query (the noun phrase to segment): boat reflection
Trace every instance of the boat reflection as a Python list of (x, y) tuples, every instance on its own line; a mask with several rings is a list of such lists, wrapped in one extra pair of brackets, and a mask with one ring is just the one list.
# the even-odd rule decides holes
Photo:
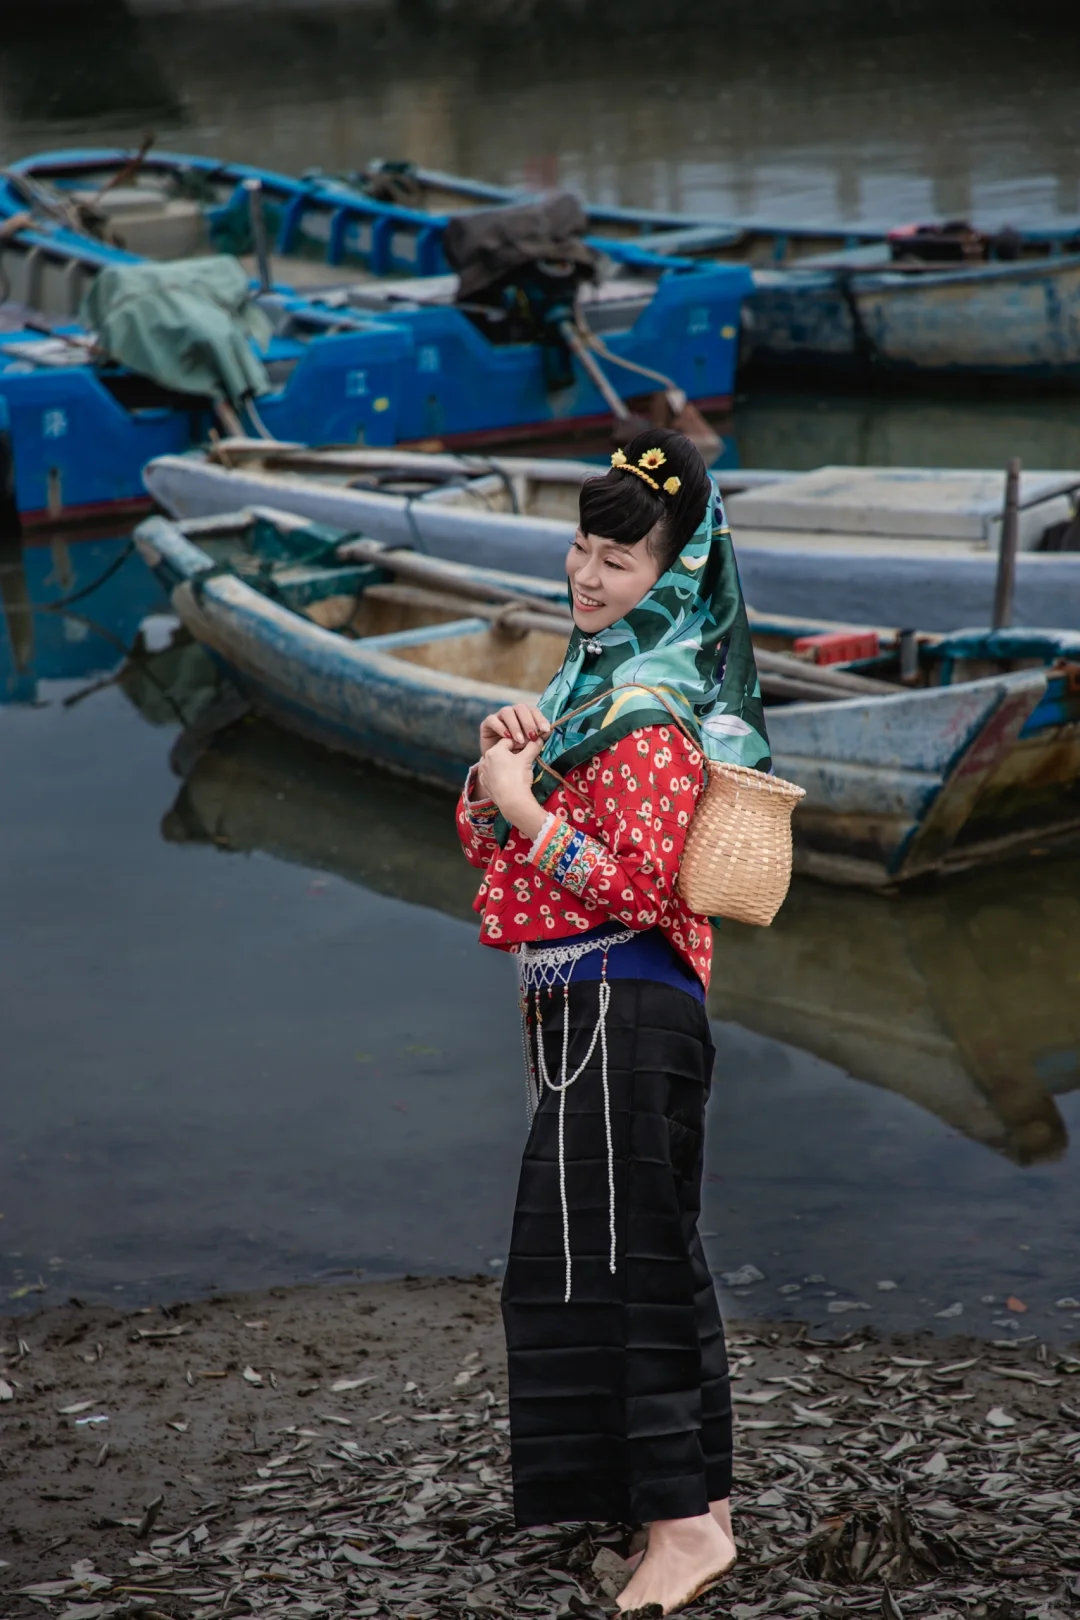
[[(339, 754), (323, 751), (256, 719), (246, 719), (214, 737), (195, 757), (174, 805), (163, 818), (162, 831), (167, 841), (212, 843), (221, 849), (249, 853), (257, 850), (308, 868), (331, 872), (386, 896), (430, 907), (460, 918), (471, 918), (477, 878), (462, 857), (447, 795), (408, 783)], [(183, 739), (173, 751), (173, 759), (184, 760), (188, 752)]]
[[(1069, 1139), (1054, 1096), (1080, 1085), (1080, 1008), (1073, 942), (1080, 931), (1080, 863), (1080, 859), (1041, 860), (958, 879), (945, 888), (886, 902), (871, 895), (798, 882), (774, 927), (763, 931), (726, 923), (718, 929), (710, 1014), (812, 1053), (865, 1082), (904, 1096), (965, 1135), (1022, 1164), (1061, 1157)], [(381, 893), (469, 920), (476, 881), (459, 850), (447, 800), (248, 719), (211, 739), (201, 750), (181, 744), (173, 754), (191, 765), (161, 831), (172, 842), (209, 842), (224, 850), (259, 851), (308, 867), (333, 872)]]
[[(117, 668), (145, 616), (168, 605), (160, 588), (135, 555), (127, 555), (130, 537), (52, 530), (35, 544), (28, 544), (15, 528), (0, 524), (0, 704), (36, 702), (39, 681), (91, 678)], [(60, 600), (71, 600), (70, 608), (59, 609)]]

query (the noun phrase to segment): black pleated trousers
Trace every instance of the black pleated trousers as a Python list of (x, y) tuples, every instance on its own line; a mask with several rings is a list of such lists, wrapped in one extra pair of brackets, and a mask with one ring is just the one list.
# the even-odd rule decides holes
[[(607, 1020), (615, 1199), (615, 1272), (609, 1270), (609, 1186), (599, 1041), (589, 1065), (565, 1096), (564, 1155), (572, 1262), (572, 1296), (567, 1303), (558, 1160), (558, 1096), (545, 1089), (524, 1152), (502, 1300), (509, 1366), (510, 1424), (515, 1515), (520, 1526), (571, 1521), (642, 1523), (705, 1513), (710, 1501), (727, 1497), (731, 1487), (732, 1425), (727, 1356), (717, 1300), (697, 1229), (703, 1161), (704, 1116), (714, 1056), (705, 1009), (694, 997), (665, 983), (613, 980)], [(599, 983), (585, 981), (568, 989), (569, 1074), (581, 1063), (597, 1023)], [(564, 990), (538, 991), (548, 1072), (557, 1079), (562, 1054)]]

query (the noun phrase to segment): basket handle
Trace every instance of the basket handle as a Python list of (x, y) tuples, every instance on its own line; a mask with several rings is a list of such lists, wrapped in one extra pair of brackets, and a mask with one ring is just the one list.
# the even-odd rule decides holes
[[(695, 749), (705, 755), (700, 738), (694, 736), (684, 719), (679, 715), (664, 690), (639, 683), (631, 683), (618, 690), (625, 691), (639, 690), (647, 692), (659, 700)], [(611, 688), (574, 709), (564, 713), (551, 723), (553, 730), (567, 721), (593, 708), (601, 698), (612, 695), (616, 689)], [(540, 771), (550, 775), (589, 805), (590, 800), (554, 768), (542, 760), (538, 760), (537, 765)]]

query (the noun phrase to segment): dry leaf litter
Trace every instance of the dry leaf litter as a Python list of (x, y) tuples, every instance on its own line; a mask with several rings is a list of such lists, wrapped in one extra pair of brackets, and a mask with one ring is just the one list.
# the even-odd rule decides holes
[[(729, 1329), (737, 1429), (736, 1508), (741, 1560), (737, 1575), (689, 1611), (748, 1620), (776, 1616), (984, 1617), (993, 1620), (1076, 1620), (1080, 1606), (1080, 1363), (1032, 1336), (1000, 1342), (848, 1334), (826, 1343), (801, 1326)], [(436, 1382), (405, 1379), (395, 1407), (353, 1418), (348, 1402), (372, 1399), (376, 1370), (293, 1389), (308, 1400), (305, 1417), (268, 1427), (245, 1481), (187, 1508), (164, 1490), (120, 1518), (89, 1520), (65, 1537), (54, 1576), (7, 1589), (5, 1614), (95, 1620), (125, 1613), (151, 1620), (256, 1615), (271, 1620), (332, 1616), (432, 1620), (537, 1614), (591, 1620), (607, 1612), (628, 1576), (629, 1527), (580, 1525), (519, 1532), (510, 1511), (506, 1414), (492, 1288), (445, 1282), (443, 1290), (471, 1287), (485, 1349), (468, 1351)], [(9, 1414), (32, 1388), (33, 1326), (26, 1322), (0, 1362)], [(217, 1374), (275, 1401), (286, 1376), (280, 1355), (223, 1369)], [(57, 1421), (107, 1431), (109, 1415), (86, 1399), (51, 1405)], [(158, 1319), (132, 1331), (144, 1354), (169, 1343), (177, 1351), (186, 1327)], [(94, 1530), (110, 1533), (108, 1556), (94, 1552)], [(174, 1414), (168, 1427), (183, 1436), (188, 1420)], [(108, 1467), (107, 1440), (96, 1463)]]

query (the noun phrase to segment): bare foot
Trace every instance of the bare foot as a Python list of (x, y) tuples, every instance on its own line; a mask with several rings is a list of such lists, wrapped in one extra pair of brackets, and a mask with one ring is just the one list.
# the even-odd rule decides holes
[(666, 1616), (684, 1605), (734, 1565), (736, 1555), (733, 1542), (710, 1513), (694, 1517), (656, 1522), (650, 1525), (648, 1547), (637, 1570), (616, 1601), (623, 1613), (658, 1603)]
[[(710, 1502), (709, 1506), (712, 1516), (734, 1546), (734, 1539), (731, 1514), (730, 1497)], [(647, 1531), (636, 1531), (633, 1539), (635, 1543), (640, 1537), (644, 1537), (644, 1543), (630, 1552), (625, 1560), (626, 1566), (635, 1571), (644, 1557), (648, 1541)]]
[(710, 1502), (709, 1507), (714, 1518), (729, 1539), (734, 1545), (734, 1539), (731, 1514), (730, 1497)]

